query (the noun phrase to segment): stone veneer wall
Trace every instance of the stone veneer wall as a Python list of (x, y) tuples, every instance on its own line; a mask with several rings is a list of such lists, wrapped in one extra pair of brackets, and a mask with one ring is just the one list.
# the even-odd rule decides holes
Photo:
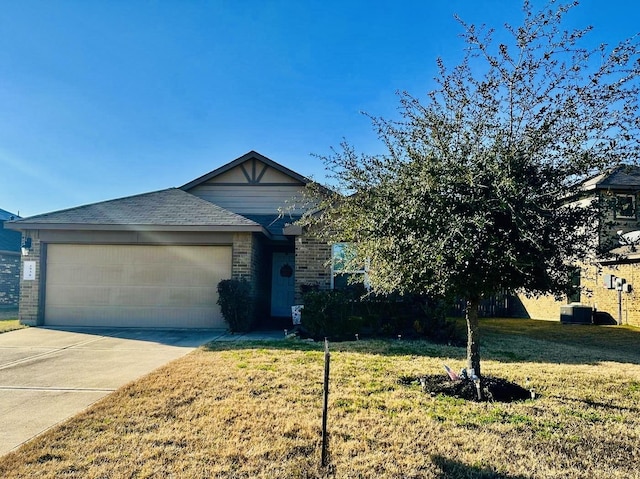
[(19, 253), (6, 251), (0, 253), (0, 307), (17, 307), (19, 302), (20, 276), (21, 257)]
[(304, 234), (295, 238), (295, 253), (296, 257), (295, 272), (295, 300), (297, 304), (301, 304), (302, 300), (302, 285), (315, 285), (321, 290), (327, 290), (331, 288), (331, 267), (329, 263), (331, 256), (331, 246), (325, 242), (306, 234)]

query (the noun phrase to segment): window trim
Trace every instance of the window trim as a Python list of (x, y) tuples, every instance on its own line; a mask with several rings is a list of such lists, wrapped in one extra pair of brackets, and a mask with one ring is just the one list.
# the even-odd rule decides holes
[[(615, 207), (614, 211), (615, 219), (629, 219), (633, 220), (637, 218), (637, 199), (635, 194), (631, 193), (615, 193)], [(620, 206), (618, 200), (622, 198), (625, 199), (631, 199), (631, 203), (633, 211), (631, 215), (624, 215), (620, 213)]]
[(368, 292), (371, 288), (369, 280), (369, 263), (368, 259), (364, 261), (361, 269), (336, 269), (337, 260), (336, 262), (337, 255), (335, 251), (339, 248), (344, 248), (345, 245), (349, 245), (352, 243), (344, 242), (336, 242), (331, 245), (331, 275), (330, 282), (331, 290), (335, 290), (335, 279), (338, 274), (353, 275), (363, 275), (363, 285)]

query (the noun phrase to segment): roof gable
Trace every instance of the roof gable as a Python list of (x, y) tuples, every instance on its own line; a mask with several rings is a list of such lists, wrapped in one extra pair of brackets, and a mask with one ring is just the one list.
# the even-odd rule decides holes
[(181, 190), (188, 191), (204, 183), (212, 183), (230, 185), (298, 185), (303, 186), (310, 182), (311, 180), (297, 173), (254, 151), (250, 151), (244, 155), (182, 186)]

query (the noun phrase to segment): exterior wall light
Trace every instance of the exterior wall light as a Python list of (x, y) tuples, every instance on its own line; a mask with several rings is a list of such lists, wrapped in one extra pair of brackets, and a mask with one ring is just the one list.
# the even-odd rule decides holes
[(32, 245), (32, 240), (30, 237), (26, 237), (28, 238), (25, 238), (21, 246), (22, 257), (23, 256), (28, 256), (30, 249), (31, 251)]

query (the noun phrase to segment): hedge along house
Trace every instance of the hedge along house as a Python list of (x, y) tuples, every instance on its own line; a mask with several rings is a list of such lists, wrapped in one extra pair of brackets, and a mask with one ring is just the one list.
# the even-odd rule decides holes
[(0, 208), (0, 308), (14, 308), (18, 306), (19, 292), (21, 237), (19, 233), (5, 228), (4, 225), (6, 221), (10, 221), (19, 218), (18, 216)]
[(297, 232), (285, 235), (285, 226), (299, 218), (303, 212), (292, 211), (285, 216), (279, 213), (287, 202), (299, 195), (310, 180), (253, 151), (180, 187), (87, 205), (9, 222), (8, 227), (21, 231), (30, 248), (22, 258), (20, 321), (28, 325), (169, 328), (225, 328), (217, 303), (217, 283), (226, 278), (245, 279), (251, 283), (258, 317), (264, 327), (280, 325), (280, 319), (291, 320), (291, 306), (296, 302), (296, 284), (313, 282), (323, 289), (330, 286), (331, 269), (327, 264), (331, 248)]
[[(583, 190), (586, 198), (597, 198), (599, 206), (602, 210), (602, 218), (598, 227), (599, 234), (597, 240), (601, 244), (612, 245), (612, 253), (619, 255), (617, 259), (601, 259), (580, 265), (576, 269), (574, 281), (576, 288), (575, 292), (560, 300), (548, 295), (538, 298), (528, 298), (522, 294), (518, 296), (523, 308), (523, 312), (529, 317), (537, 319), (560, 320), (560, 308), (569, 303), (578, 303), (592, 307), (598, 314), (596, 318), (606, 323), (620, 322), (640, 327), (640, 216), (638, 210), (638, 202), (640, 191), (640, 166), (620, 166), (612, 170), (598, 175), (583, 183)], [(614, 283), (605, 284), (613, 276), (624, 279), (631, 287), (627, 287), (619, 294)], [(624, 245), (626, 237), (629, 244)]]

